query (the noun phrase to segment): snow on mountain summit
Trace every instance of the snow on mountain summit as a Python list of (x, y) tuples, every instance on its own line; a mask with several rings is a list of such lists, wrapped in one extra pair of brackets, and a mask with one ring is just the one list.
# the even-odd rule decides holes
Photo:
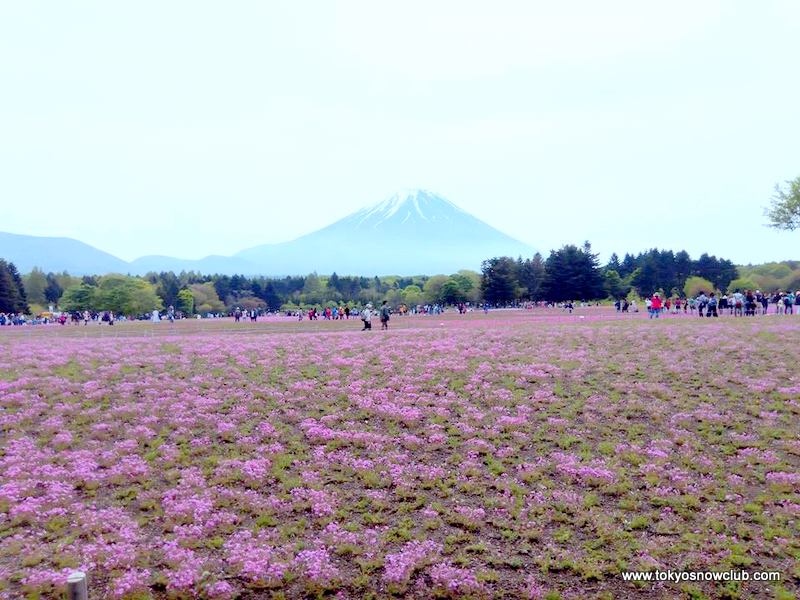
[(399, 191), (387, 199), (377, 204), (359, 211), (353, 216), (358, 228), (370, 227), (375, 228), (390, 221), (395, 225), (414, 224), (423, 221), (431, 223), (450, 220), (454, 214), (466, 214), (461, 209), (443, 197), (426, 190), (416, 189), (410, 189)]

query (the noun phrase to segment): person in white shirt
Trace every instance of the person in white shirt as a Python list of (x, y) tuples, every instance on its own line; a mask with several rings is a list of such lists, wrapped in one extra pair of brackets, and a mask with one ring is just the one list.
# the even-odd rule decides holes
[(367, 330), (371, 330), (371, 326), (372, 310), (373, 306), (369, 302), (361, 312), (361, 319), (364, 325), (361, 331)]

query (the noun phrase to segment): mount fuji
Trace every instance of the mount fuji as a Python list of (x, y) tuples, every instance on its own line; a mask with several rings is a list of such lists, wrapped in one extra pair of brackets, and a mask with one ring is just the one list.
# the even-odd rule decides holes
[(399, 275), (452, 273), (460, 269), (479, 269), (482, 260), (500, 255), (529, 256), (535, 252), (532, 248), (512, 238), (464, 211), (443, 197), (425, 190), (404, 190), (377, 204), (358, 211), (322, 229), (283, 244), (259, 246), (241, 251), (235, 257), (260, 265), (269, 265), (271, 273), (306, 273), (312, 271), (356, 275), (395, 274)]
[(243, 250), (232, 256), (209, 256), (195, 261), (164, 256), (146, 256), (127, 262), (70, 238), (49, 238), (0, 233), (0, 256), (15, 263), (23, 273), (36, 266), (46, 271), (60, 272), (66, 270), (75, 275), (115, 272), (142, 274), (152, 271), (193, 271), (203, 273), (285, 276), (311, 273), (369, 276), (380, 275), (450, 274), (462, 269), (479, 269), (482, 260), (496, 256), (532, 256), (534, 249), (501, 232), (466, 212), (441, 196), (425, 190), (404, 190), (379, 203), (355, 212), (324, 228), (285, 243), (261, 245)]

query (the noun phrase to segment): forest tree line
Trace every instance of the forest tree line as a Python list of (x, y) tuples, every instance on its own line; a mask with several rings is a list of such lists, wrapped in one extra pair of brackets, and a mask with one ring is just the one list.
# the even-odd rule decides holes
[(730, 260), (704, 254), (693, 260), (686, 251), (652, 249), (638, 254), (613, 255), (605, 265), (601, 264), (587, 241), (582, 246), (566, 245), (544, 257), (538, 253), (529, 258), (496, 257), (485, 260), (480, 272), (465, 270), (449, 275), (364, 277), (333, 274), (277, 277), (251, 277), (240, 275), (210, 275), (192, 272), (175, 273), (168, 271), (137, 276), (115, 274), (77, 277), (66, 273), (46, 273), (36, 268), (22, 277), (10, 262), (0, 260), (0, 312), (41, 312), (51, 305), (65, 311), (111, 310), (119, 314), (136, 315), (171, 306), (187, 315), (227, 312), (236, 308), (275, 311), (338, 304), (356, 306), (388, 300), (391, 305), (482, 303), (501, 305), (530, 301), (596, 300), (634, 295), (648, 296), (657, 291), (670, 296), (683, 296), (687, 285), (730, 292), (734, 289), (797, 289), (800, 285), (800, 262), (787, 262), (737, 268)]

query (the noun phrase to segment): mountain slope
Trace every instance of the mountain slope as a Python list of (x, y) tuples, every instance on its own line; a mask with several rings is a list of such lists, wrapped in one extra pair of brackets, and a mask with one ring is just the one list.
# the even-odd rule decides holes
[(403, 275), (452, 273), (464, 268), (478, 269), (482, 260), (498, 255), (529, 256), (534, 253), (530, 247), (506, 235), (462, 210), (441, 196), (422, 190), (407, 190), (373, 206), (362, 209), (324, 228), (285, 243), (262, 245), (243, 250), (231, 257), (211, 256), (195, 260), (158, 256), (143, 256), (129, 263), (74, 239), (41, 237), (0, 233), (0, 256), (14, 262), (21, 272), (29, 272), (35, 265), (46, 271), (67, 271), (77, 275), (115, 272), (141, 274), (151, 271), (193, 271), (206, 274), (283, 275), (303, 275), (311, 272), (369, 276), (390, 274)]
[(130, 263), (130, 273), (135, 274), (144, 274), (151, 272), (172, 271), (176, 273), (183, 271), (191, 271), (204, 274), (244, 274), (248, 275), (261, 274), (257, 266), (243, 259), (235, 257), (212, 255), (199, 259), (183, 259), (158, 255), (148, 255), (136, 259)]
[(0, 257), (14, 262), (20, 272), (27, 273), (35, 266), (47, 271), (60, 272), (66, 270), (71, 274), (79, 275), (115, 272), (127, 273), (130, 265), (125, 261), (82, 242), (69, 238), (31, 236), (0, 232)]
[(497, 255), (530, 255), (534, 252), (530, 247), (506, 235), (462, 210), (441, 196), (422, 190), (409, 190), (400, 192), (381, 203), (363, 209), (320, 230), (282, 244), (259, 246), (241, 251), (236, 256), (277, 274), (316, 272), (361, 275), (388, 274), (400, 275), (450, 273), (464, 268), (478, 269), (482, 260)]

